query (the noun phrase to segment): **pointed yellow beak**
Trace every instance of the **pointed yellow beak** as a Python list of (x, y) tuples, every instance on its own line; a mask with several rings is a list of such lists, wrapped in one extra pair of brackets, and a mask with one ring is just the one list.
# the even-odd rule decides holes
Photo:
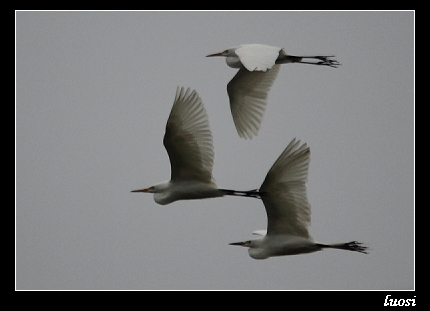
[(149, 188), (145, 188), (131, 191), (132, 192), (148, 192), (154, 187), (147, 187)]
[(229, 243), (229, 245), (230, 245), (245, 246), (246, 244), (246, 242), (236, 242), (232, 243)]
[(206, 57), (222, 56), (223, 56), (224, 52), (225, 51), (217, 53), (207, 55)]

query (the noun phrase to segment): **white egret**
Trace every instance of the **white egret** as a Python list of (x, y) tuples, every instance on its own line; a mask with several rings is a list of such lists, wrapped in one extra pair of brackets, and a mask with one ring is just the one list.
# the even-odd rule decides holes
[(253, 231), (255, 235), (262, 235), (263, 238), (229, 244), (247, 247), (250, 257), (257, 259), (264, 259), (275, 256), (291, 255), (315, 252), (327, 248), (341, 249), (366, 253), (367, 247), (356, 241), (346, 243), (324, 244), (315, 242), (308, 232), (311, 210), (307, 197), (305, 184), (307, 180), (308, 171), (310, 160), (310, 151), (306, 144), (300, 146), (300, 142), (293, 139), (271, 168), (259, 190), (266, 210), (268, 222), (266, 230)]
[(167, 122), (163, 143), (167, 151), (170, 160), (171, 168), (171, 180), (147, 188), (131, 191), (134, 192), (141, 192), (154, 193), (154, 201), (159, 204), (164, 205), (179, 200), (201, 199), (206, 198), (221, 197), (225, 195), (243, 196), (259, 198), (259, 192), (255, 190), (247, 191), (238, 191), (218, 188), (212, 176), (213, 162), (214, 156), (212, 135), (207, 114), (200, 97), (196, 91), (190, 92), (190, 88), (186, 89), (177, 87), (174, 103)]
[[(335, 56), (298, 56), (288, 55), (282, 48), (258, 44), (248, 44), (230, 48), (218, 53), (207, 55), (207, 57), (220, 56), (225, 56), (227, 65), (233, 68), (240, 68), (238, 72), (228, 84), (227, 89), (230, 102), (230, 106), (235, 126), (240, 137), (247, 139), (252, 139), (254, 135), (257, 135), (263, 118), (267, 103), (267, 97), (271, 87), (279, 71), (279, 65), (286, 63), (294, 63), (320, 65), (335, 67), (340, 65), (337, 61), (330, 58)], [(317, 61), (304, 61), (313, 59)]]

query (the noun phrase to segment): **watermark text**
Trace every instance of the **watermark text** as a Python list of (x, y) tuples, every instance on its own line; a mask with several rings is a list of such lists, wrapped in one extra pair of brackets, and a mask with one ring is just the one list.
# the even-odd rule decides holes
[(403, 299), (405, 298), (392, 298), (391, 295), (386, 295), (385, 301), (384, 302), (384, 306), (416, 306), (416, 296), (413, 296), (413, 298)]

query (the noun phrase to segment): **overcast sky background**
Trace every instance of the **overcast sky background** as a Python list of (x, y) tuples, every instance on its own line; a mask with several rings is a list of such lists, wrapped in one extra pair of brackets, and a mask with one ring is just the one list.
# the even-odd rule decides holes
[[(317, 290), (414, 290), (414, 12), (20, 12), (16, 13), (16, 289), (167, 289), (240, 290), (244, 289)], [(356, 240), (366, 243), (371, 249), (369, 255), (337, 250), (329, 250), (303, 255), (271, 258), (261, 261), (250, 259), (247, 249), (227, 244), (252, 238), (252, 231), (266, 228), (266, 214), (261, 200), (234, 197), (176, 202), (166, 206), (156, 205), (151, 194), (129, 193), (134, 189), (150, 186), (170, 178), (170, 165), (162, 140), (177, 86), (189, 87), (199, 92), (208, 113), (215, 146), (214, 176), (219, 187), (241, 190), (258, 188), (275, 160), (294, 137), (311, 146), (311, 161), (307, 186), (312, 212), (311, 234), (317, 241), (326, 243)], [(342, 65), (338, 68), (293, 64), (283, 65), (269, 95), (269, 102), (259, 135), (252, 140), (241, 140), (235, 130), (229, 107), (226, 86), (237, 70), (226, 66), (225, 58), (208, 58), (204, 56), (244, 43), (259, 43), (282, 47), (292, 55), (334, 55)]]

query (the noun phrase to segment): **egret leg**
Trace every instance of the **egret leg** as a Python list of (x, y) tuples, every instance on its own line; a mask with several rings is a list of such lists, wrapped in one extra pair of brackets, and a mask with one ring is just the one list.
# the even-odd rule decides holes
[[(285, 63), (298, 63), (305, 64), (320, 65), (329, 66), (335, 68), (337, 68), (340, 64), (337, 60), (331, 59), (329, 58), (334, 57), (333, 55), (327, 56), (302, 56), (284, 55), (280, 55), (280, 56), (276, 62), (280, 64)], [(303, 61), (303, 59), (314, 59), (319, 61)]]
[(368, 247), (362, 245), (362, 243), (356, 241), (352, 241), (347, 243), (327, 244), (329, 245), (323, 244), (316, 244), (322, 248), (330, 248), (341, 249), (346, 250), (359, 252), (367, 254), (369, 253), (367, 251)]
[(265, 194), (267, 193), (261, 192), (257, 189), (246, 191), (241, 191), (225, 189), (220, 189), (224, 194), (225, 195), (237, 196), (250, 197), (254, 198), (261, 199), (261, 196), (267, 195)]

